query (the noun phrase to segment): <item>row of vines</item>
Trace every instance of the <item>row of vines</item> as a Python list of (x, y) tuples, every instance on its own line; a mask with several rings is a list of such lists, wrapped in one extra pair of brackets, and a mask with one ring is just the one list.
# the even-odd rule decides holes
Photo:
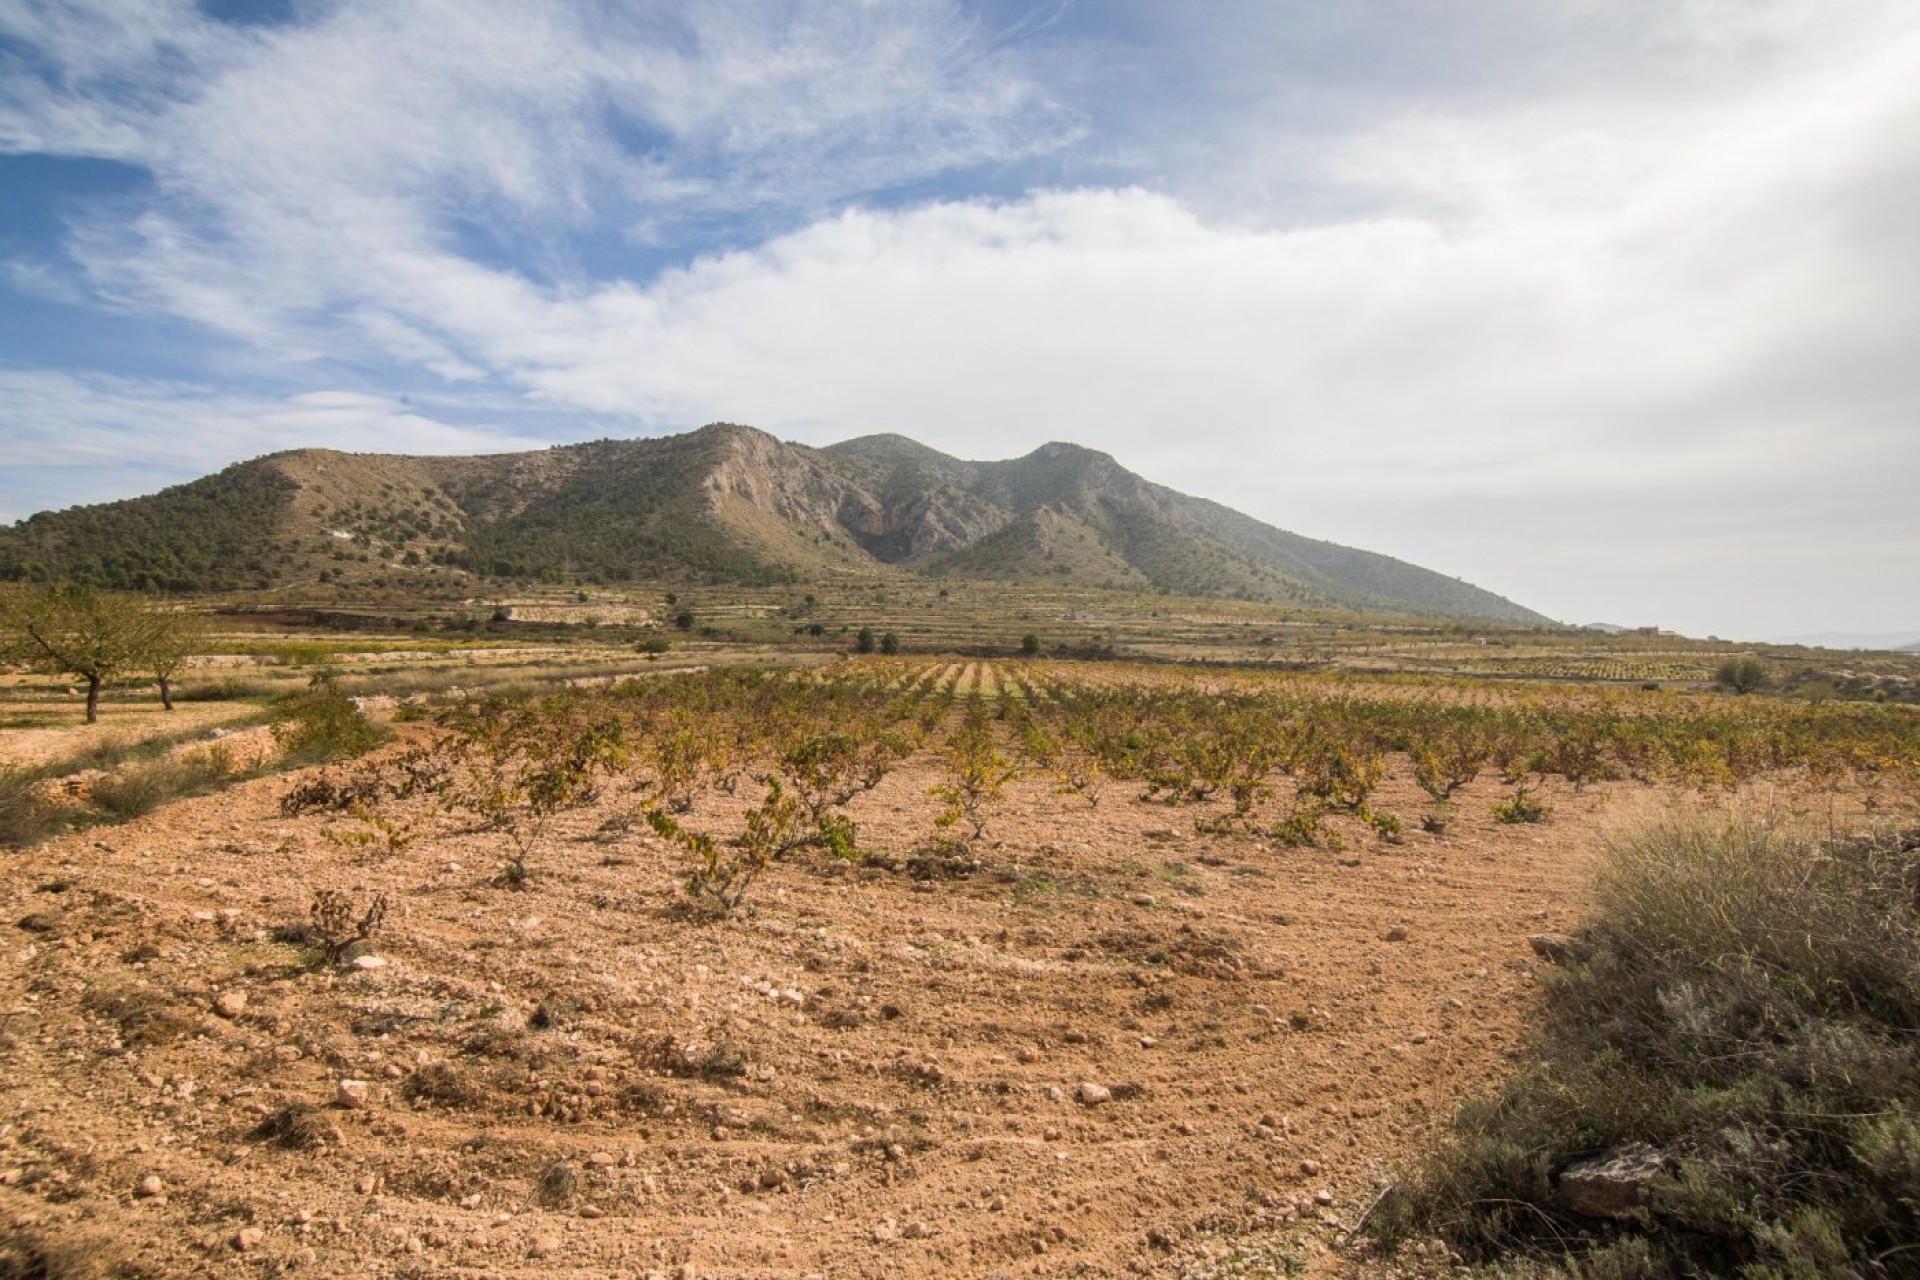
[[(1388, 841), (1400, 839), (1406, 818), (1383, 809), (1378, 792), (1396, 763), (1426, 797), (1416, 818), (1427, 831), (1444, 835), (1459, 793), (1480, 778), (1497, 777), (1502, 789), (1493, 816), (1512, 823), (1544, 819), (1540, 790), (1552, 778), (1576, 788), (1618, 778), (1695, 788), (1726, 787), (1790, 771), (1821, 787), (1857, 786), (1870, 802), (1920, 775), (1920, 717), (1908, 708), (1569, 690), (1470, 691), (1428, 684), (1303, 677), (1206, 681), (1194, 676), (1039, 664), (1007, 671), (984, 664), (915, 665), (878, 661), (801, 674), (741, 668), (635, 680), (535, 697), (471, 699), (436, 711), (424, 741), (352, 771), (311, 776), (284, 798), (283, 812), (338, 811), (359, 819), (352, 839), (397, 850), (413, 840), (421, 802), (507, 839), (502, 884), (526, 884), (563, 815), (596, 806), (603, 840), (646, 830), (683, 850), (691, 898), (717, 913), (733, 911), (769, 866), (806, 851), (846, 859), (864, 853), (850, 805), (909, 759), (933, 765), (931, 849), (960, 855), (985, 836), (1006, 785), (1019, 776), (1047, 779), (1066, 802), (1097, 806), (1111, 791), (1133, 801), (1198, 808), (1197, 832), (1255, 834), (1291, 845), (1340, 844), (1340, 826), (1360, 822)], [(710, 792), (738, 798), (732, 805), (697, 805)]]

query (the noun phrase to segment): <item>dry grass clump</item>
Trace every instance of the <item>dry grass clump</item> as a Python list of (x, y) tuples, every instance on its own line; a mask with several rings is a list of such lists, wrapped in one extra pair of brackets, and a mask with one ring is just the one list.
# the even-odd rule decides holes
[(88, 791), (88, 801), (107, 821), (118, 822), (140, 816), (168, 802), (217, 790), (232, 781), (235, 770), (231, 753), (221, 746), (212, 747), (158, 760), (145, 765), (129, 767), (98, 781)]
[(409, 1100), (430, 1102), (449, 1107), (478, 1107), (488, 1100), (488, 1091), (483, 1084), (457, 1065), (442, 1061), (423, 1065), (408, 1075), (401, 1085), (401, 1095)]
[(74, 817), (73, 811), (67, 806), (55, 802), (47, 793), (47, 772), (43, 770), (0, 765), (0, 849), (25, 849), (63, 830)]
[[(224, 746), (213, 746), (177, 753), (174, 749), (200, 735), (197, 731), (154, 736), (134, 742), (106, 738), (60, 760), (33, 766), (0, 765), (0, 849), (24, 849), (70, 829), (123, 822), (172, 801), (216, 791), (247, 776)], [(76, 775), (105, 773), (88, 783)]]
[(70, 1233), (57, 1235), (27, 1227), (13, 1226), (0, 1232), (0, 1280), (133, 1280), (153, 1274), (133, 1263), (128, 1246), (97, 1234)]
[(155, 989), (109, 984), (90, 989), (81, 1000), (87, 1012), (116, 1024), (123, 1043), (128, 1046), (147, 1047), (163, 1044), (194, 1032), (200, 1028), (200, 1019), (190, 1014), (175, 1000)]
[(342, 1136), (338, 1127), (322, 1108), (309, 1104), (295, 1103), (283, 1107), (267, 1116), (252, 1132), (254, 1139), (270, 1142), (288, 1150), (310, 1150), (341, 1144)]
[[(1915, 1274), (1920, 1258), (1920, 968), (1920, 830), (1824, 841), (1767, 819), (1672, 816), (1614, 842), (1597, 884), (1597, 913), (1582, 932), (1592, 959), (1547, 975), (1547, 1024), (1518, 1073), (1498, 1096), (1463, 1110), (1450, 1137), (1375, 1220), (1375, 1235), (1388, 1245), (1431, 1231), (1473, 1262), (1564, 1264), (1582, 1277), (1736, 1275), (1760, 1279)], [(1625, 1222), (1576, 1217), (1559, 1194), (1558, 1176), (1570, 1163), (1631, 1143), (1649, 1143), (1671, 1162)]]
[(584, 1175), (580, 1165), (570, 1160), (562, 1160), (550, 1164), (541, 1174), (536, 1183), (536, 1197), (543, 1206), (554, 1208), (565, 1206), (580, 1192), (584, 1184)]

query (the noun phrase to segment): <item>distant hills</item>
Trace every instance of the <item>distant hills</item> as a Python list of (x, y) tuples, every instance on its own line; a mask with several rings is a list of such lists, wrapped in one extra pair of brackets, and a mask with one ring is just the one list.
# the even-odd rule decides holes
[(1829, 631), (1820, 633), (1767, 637), (1769, 643), (1841, 650), (1920, 651), (1920, 631), (1862, 633)]
[(36, 515), (0, 532), (0, 578), (65, 578), (107, 587), (178, 591), (295, 590), (309, 584), (448, 585), (473, 578), (568, 583), (699, 580), (771, 583), (840, 574), (908, 574), (1068, 584), (1523, 624), (1549, 622), (1537, 613), (1470, 584), (1392, 558), (1300, 536), (1142, 479), (1099, 451), (1057, 442), (1008, 461), (963, 462), (898, 435), (870, 436), (818, 449), (786, 443), (753, 428), (717, 423), (683, 435), (560, 446), (535, 452), (475, 457), (364, 455), (309, 448), (262, 457), (147, 497)]

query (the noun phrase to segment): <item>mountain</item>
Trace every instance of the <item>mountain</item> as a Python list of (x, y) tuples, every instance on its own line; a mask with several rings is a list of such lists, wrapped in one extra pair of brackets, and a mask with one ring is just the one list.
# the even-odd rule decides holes
[(818, 449), (785, 443), (753, 428), (716, 423), (684, 435), (559, 446), (531, 453), (469, 457), (362, 456), (312, 448), (271, 455), (147, 497), (36, 515), (0, 532), (0, 578), (65, 578), (105, 586), (179, 591), (296, 588), (315, 583), (445, 584), (470, 577), (581, 583), (689, 578), (766, 583), (848, 573), (891, 573), (1060, 583), (1526, 624), (1547, 619), (1479, 588), (1389, 557), (1302, 537), (1142, 479), (1104, 453), (1055, 442), (1012, 461), (964, 462), (897, 435), (870, 436)]

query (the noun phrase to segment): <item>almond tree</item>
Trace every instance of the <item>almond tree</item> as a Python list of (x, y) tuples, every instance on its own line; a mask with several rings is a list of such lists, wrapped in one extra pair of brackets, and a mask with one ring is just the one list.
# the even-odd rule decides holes
[(133, 599), (66, 584), (45, 587), (17, 589), (0, 604), (0, 655), (44, 671), (74, 676), (87, 682), (86, 723), (97, 722), (99, 691), (103, 684), (140, 662), (146, 640), (147, 609)]
[(171, 695), (171, 682), (192, 655), (203, 633), (203, 620), (196, 615), (151, 604), (143, 610), (138, 663), (155, 676), (164, 709), (169, 712), (175, 710)]

